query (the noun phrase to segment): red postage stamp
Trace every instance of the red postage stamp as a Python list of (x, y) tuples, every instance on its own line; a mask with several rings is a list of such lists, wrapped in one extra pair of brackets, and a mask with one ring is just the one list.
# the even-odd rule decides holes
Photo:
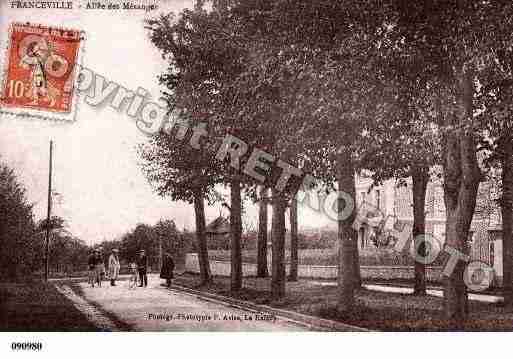
[(30, 110), (35, 110), (40, 116), (42, 112), (53, 114), (69, 114), (73, 111), (77, 98), (73, 95), (78, 71), (78, 63), (83, 37), (81, 31), (32, 24), (14, 23), (11, 26), (9, 45), (7, 51), (2, 88), (2, 94), (0, 98), (0, 106), (5, 109), (21, 109), (30, 114)]

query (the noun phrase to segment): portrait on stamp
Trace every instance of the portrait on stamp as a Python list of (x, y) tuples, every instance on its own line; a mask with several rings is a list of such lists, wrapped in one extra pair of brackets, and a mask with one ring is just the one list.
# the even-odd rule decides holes
[(2, 92), (0, 103), (3, 107), (29, 109), (59, 113), (70, 113), (73, 106), (73, 95), (76, 67), (80, 48), (80, 44), (82, 40), (80, 31), (76, 30), (56, 28), (48, 26), (29, 24), (13, 23), (11, 29)]

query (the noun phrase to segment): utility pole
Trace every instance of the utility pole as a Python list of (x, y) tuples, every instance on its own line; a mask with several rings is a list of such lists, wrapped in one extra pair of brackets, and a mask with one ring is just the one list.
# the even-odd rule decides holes
[(162, 235), (159, 235), (159, 255), (158, 266), (159, 266), (157, 270), (160, 271), (162, 267), (163, 250), (162, 245)]
[(51, 204), (52, 179), (52, 166), (53, 146), (53, 142), (54, 141), (50, 140), (49, 157), (49, 168), (48, 191), (48, 195), (47, 218), (46, 227), (45, 250), (45, 281), (48, 281), (49, 271), (49, 250), (50, 232)]

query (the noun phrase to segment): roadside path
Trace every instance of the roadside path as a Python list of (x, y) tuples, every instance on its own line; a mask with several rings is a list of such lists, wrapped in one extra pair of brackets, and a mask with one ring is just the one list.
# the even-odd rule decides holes
[(221, 302), (206, 300), (193, 295), (168, 289), (160, 286), (161, 280), (155, 275), (149, 275), (148, 288), (141, 288), (129, 289), (127, 281), (119, 282), (116, 287), (111, 287), (108, 282), (104, 282), (104, 286), (91, 288), (87, 283), (83, 282), (77, 284), (83, 292), (86, 301), (94, 303), (113, 315), (136, 331), (304, 331), (309, 330), (301, 325), (277, 318), (265, 313), (257, 313), (231, 307)]
[[(388, 293), (411, 294), (413, 293), (413, 288), (405, 286), (398, 286), (382, 284), (362, 284), (362, 287), (369, 290), (384, 292)], [(503, 297), (496, 295), (488, 294), (468, 293), (469, 300), (471, 300), (488, 303), (498, 303), (503, 301)], [(439, 297), (443, 297), (443, 290), (439, 287), (427, 287), (427, 294), (433, 296)], [(313, 284), (324, 286), (337, 286), (337, 282), (331, 281), (326, 282), (322, 281), (312, 281)]]

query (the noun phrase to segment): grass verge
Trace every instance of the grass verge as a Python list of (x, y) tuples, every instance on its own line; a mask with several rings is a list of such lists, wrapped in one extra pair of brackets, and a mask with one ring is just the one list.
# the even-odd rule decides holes
[(34, 280), (34, 281), (15, 283), (0, 283), (0, 331), (96, 331), (99, 329), (85, 317), (79, 310), (74, 307), (73, 303), (57, 291), (53, 284)]
[[(270, 278), (244, 278), (243, 288), (240, 292), (234, 293), (230, 292), (230, 279), (226, 277), (215, 277), (212, 283), (201, 287), (199, 275), (186, 273), (176, 278), (175, 283), (191, 288), (253, 302), (257, 304), (265, 304), (277, 308), (281, 308), (357, 326), (373, 330), (388, 331), (444, 331), (455, 330), (442, 317), (443, 299), (431, 296), (419, 297), (408, 295), (377, 292), (364, 289), (356, 290), (356, 307), (352, 313), (338, 313), (336, 309), (337, 299), (337, 286), (323, 286), (321, 281), (301, 280), (297, 282), (287, 282), (286, 296), (278, 301), (271, 301), (270, 296)], [(469, 307), (469, 319), (460, 330), (467, 331), (513, 331), (513, 310), (505, 308), (498, 304), (488, 304), (471, 301)]]

